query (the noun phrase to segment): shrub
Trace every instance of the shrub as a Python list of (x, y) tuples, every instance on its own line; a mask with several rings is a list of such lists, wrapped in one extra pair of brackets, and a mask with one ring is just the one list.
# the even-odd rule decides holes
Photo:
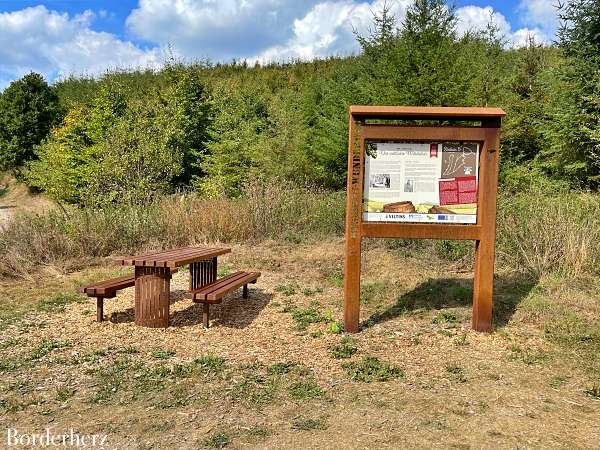
[(574, 275), (586, 272), (597, 272), (600, 266), (600, 247), (596, 244), (600, 238), (600, 216), (596, 213), (600, 207), (600, 196), (586, 192), (570, 191), (548, 194), (535, 190), (509, 196), (501, 196), (499, 203), (497, 249), (499, 264), (536, 275), (553, 271), (558, 271)]

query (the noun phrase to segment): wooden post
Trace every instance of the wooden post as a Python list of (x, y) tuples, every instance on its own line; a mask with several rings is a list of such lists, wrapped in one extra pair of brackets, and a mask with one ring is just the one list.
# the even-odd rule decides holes
[(243, 292), (242, 297), (245, 299), (249, 298), (248, 297), (248, 286), (246, 283), (243, 287)]
[(102, 322), (103, 320), (103, 297), (97, 297), (97, 322)]
[(496, 220), (496, 207), (498, 168), (498, 156), (500, 144), (500, 120), (487, 123), (486, 135), (480, 157), (479, 199), (484, 200), (479, 202), (477, 211), (478, 223), (481, 227), (480, 239), (476, 241), (474, 276), (472, 327), (478, 331), (492, 331), (494, 262), (495, 258)]
[(360, 139), (360, 125), (355, 122), (350, 113), (349, 132), (347, 189), (345, 258), (344, 273), (344, 331), (353, 333), (359, 331), (361, 253), (361, 244), (362, 240), (360, 226), (362, 221), (363, 169), (364, 152)]
[(209, 304), (207, 303), (203, 303), (203, 324), (205, 328), (209, 328)]

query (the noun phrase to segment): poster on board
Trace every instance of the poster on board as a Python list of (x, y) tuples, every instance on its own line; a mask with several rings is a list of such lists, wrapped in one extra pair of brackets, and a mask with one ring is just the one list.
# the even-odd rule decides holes
[(366, 143), (363, 220), (367, 222), (406, 222), (472, 224), (476, 224), (479, 153), (479, 143), (409, 143), (395, 142), (393, 143)]

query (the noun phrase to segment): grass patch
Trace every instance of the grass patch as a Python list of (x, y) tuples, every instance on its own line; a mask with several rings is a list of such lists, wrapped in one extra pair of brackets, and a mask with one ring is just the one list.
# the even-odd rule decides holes
[(305, 400), (303, 401), (324, 397), (324, 392), (314, 381), (310, 380), (308, 381), (301, 381), (294, 383), (288, 387), (288, 392), (290, 396), (294, 399), (299, 400)]
[(41, 300), (36, 306), (36, 310), (42, 312), (51, 312), (51, 313), (64, 311), (67, 305), (74, 303), (83, 303), (83, 298), (79, 295), (75, 293), (60, 293), (50, 298)]
[(357, 352), (356, 341), (354, 338), (348, 336), (344, 336), (341, 340), (340, 344), (329, 347), (329, 354), (335, 359), (344, 359), (349, 358)]
[(67, 347), (71, 344), (66, 341), (60, 340), (53, 340), (43, 339), (41, 343), (32, 351), (28, 359), (32, 361), (40, 359), (52, 352), (53, 350), (60, 349)]
[(204, 444), (205, 448), (214, 449), (221, 449), (227, 447), (231, 442), (231, 437), (228, 433), (224, 432), (218, 432), (205, 439)]
[(315, 419), (302, 417), (298, 417), (293, 419), (291, 424), (291, 428), (295, 430), (303, 431), (316, 430), (326, 430), (328, 427), (326, 420), (322, 418)]
[(292, 362), (282, 362), (273, 364), (268, 367), (268, 373), (271, 375), (282, 375), (291, 372), (294, 368), (298, 366), (298, 363)]
[(274, 433), (269, 428), (264, 426), (256, 425), (247, 430), (247, 435), (257, 437), (264, 438), (272, 435)]
[(56, 400), (60, 402), (64, 402), (66, 401), (75, 395), (76, 391), (74, 388), (67, 387), (63, 387), (58, 389), (57, 388), (56, 399)]
[(326, 271), (325, 276), (326, 280), (332, 285), (335, 287), (342, 288), (344, 284), (344, 275), (342, 270), (340, 269), (334, 269), (332, 270)]
[(217, 277), (219, 278), (224, 277), (232, 273), (232, 268), (230, 265), (224, 264), (219, 264), (217, 268)]
[(468, 242), (447, 240), (440, 240), (434, 242), (434, 248), (436, 253), (440, 258), (452, 261), (458, 261), (468, 256), (473, 254), (474, 249), (472, 243)]
[(369, 383), (375, 381), (385, 382), (394, 379), (401, 379), (405, 377), (403, 370), (389, 363), (381, 362), (377, 357), (367, 356), (360, 362), (352, 362), (343, 364), (342, 366), (351, 380)]
[(156, 351), (152, 353), (152, 356), (156, 359), (168, 359), (177, 354), (173, 351), (169, 350), (162, 350), (160, 351)]
[(307, 297), (311, 297), (317, 294), (323, 293), (323, 289), (319, 287), (320, 288), (304, 288), (302, 291), (303, 295)]
[(115, 359), (111, 365), (105, 368), (96, 369), (95, 374), (98, 381), (98, 387), (92, 401), (95, 403), (106, 403), (116, 394), (120, 391), (121, 387), (127, 382), (128, 372), (132, 369), (130, 360), (126, 357), (120, 357)]
[(229, 396), (233, 401), (246, 403), (252, 406), (258, 406), (270, 403), (273, 399), (275, 394), (276, 386), (273, 379), (260, 373), (244, 373), (240, 380), (232, 379), (232, 385), (229, 389)]
[(298, 287), (297, 285), (293, 284), (280, 284), (275, 287), (275, 291), (279, 293), (281, 293), (286, 296), (291, 296), (295, 294)]
[(538, 352), (528, 349), (524, 349), (517, 345), (513, 345), (510, 350), (511, 350), (510, 360), (520, 362), (529, 365), (542, 364), (546, 362), (550, 359), (550, 355), (546, 353), (542, 352)]
[(567, 382), (567, 378), (560, 376), (553, 376), (549, 381), (549, 386), (555, 389), (557, 389), (563, 386)]
[(120, 347), (115, 350), (116, 353), (121, 354), (135, 354), (139, 353), (139, 349), (137, 347), (131, 346), (126, 346), (124, 347)]
[(287, 305), (283, 310), (283, 311), (291, 314), (292, 318), (296, 323), (296, 329), (299, 331), (304, 331), (308, 328), (310, 324), (317, 323), (327, 322), (329, 321), (328, 317), (322, 314), (315, 306), (311, 306), (308, 308), (300, 308), (294, 305)]
[(590, 349), (595, 348), (600, 348), (600, 325), (588, 322), (588, 321), (579, 317), (575, 312), (568, 310), (564, 310), (558, 315), (549, 320), (544, 329), (545, 336), (550, 340), (557, 343), (568, 346), (585, 347)]
[(206, 355), (200, 357), (193, 360), (192, 365), (196, 371), (200, 373), (205, 376), (215, 376), (223, 372), (225, 366), (225, 362), (224, 358), (218, 356), (210, 355)]
[(447, 312), (445, 311), (433, 318), (432, 321), (433, 324), (456, 324), (460, 322), (460, 320), (456, 314), (452, 312)]
[(462, 383), (466, 382), (467, 380), (464, 369), (461, 366), (457, 365), (447, 365), (446, 368), (447, 373), (449, 373), (455, 381)]
[(374, 282), (372, 283), (361, 283), (360, 292), (360, 302), (364, 304), (371, 304), (375, 302), (375, 300), (379, 299), (385, 291), (387, 287), (387, 284), (382, 282)]

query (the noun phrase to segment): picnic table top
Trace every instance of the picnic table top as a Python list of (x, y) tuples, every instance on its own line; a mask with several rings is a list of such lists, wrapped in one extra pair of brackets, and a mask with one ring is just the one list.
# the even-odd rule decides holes
[(174, 249), (149, 253), (137, 256), (120, 258), (116, 259), (116, 262), (121, 265), (127, 265), (151, 267), (162, 267), (177, 268), (195, 262), (210, 259), (231, 252), (231, 248), (219, 247), (187, 247), (185, 248)]

